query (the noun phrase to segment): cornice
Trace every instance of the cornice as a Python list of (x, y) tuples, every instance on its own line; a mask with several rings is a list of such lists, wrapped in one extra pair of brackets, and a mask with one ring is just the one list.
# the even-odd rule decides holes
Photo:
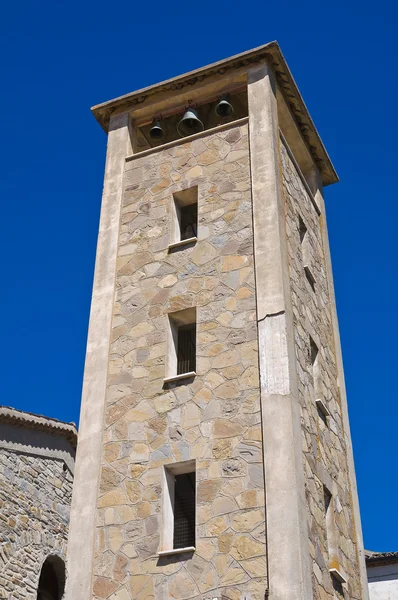
[(373, 552), (365, 551), (365, 556), (366, 564), (368, 567), (385, 565), (390, 564), (398, 564), (398, 552)]
[(146, 101), (151, 96), (162, 92), (179, 90), (202, 82), (209, 77), (217, 75), (223, 75), (230, 70), (249, 66), (260, 63), (266, 56), (266, 50), (277, 42), (273, 42), (257, 48), (211, 64), (153, 85), (149, 86), (106, 102), (93, 106), (91, 110), (97, 120), (107, 133), (110, 117), (115, 110), (119, 112), (130, 110)]
[(74, 423), (66, 423), (58, 420), (27, 412), (17, 410), (10, 407), (0, 406), (0, 423), (37, 430), (44, 431), (67, 438), (73, 448), (76, 448), (78, 432)]

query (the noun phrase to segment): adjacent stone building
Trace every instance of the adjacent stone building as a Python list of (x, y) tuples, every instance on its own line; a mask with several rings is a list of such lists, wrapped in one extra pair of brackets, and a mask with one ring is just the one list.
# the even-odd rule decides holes
[(398, 597), (398, 552), (377, 552), (365, 551), (369, 588), (369, 594), (370, 600), (396, 600)]
[(0, 406), (0, 597), (9, 600), (60, 600), (64, 594), (66, 552), (77, 433), (74, 425)]
[(68, 555), (67, 600), (254, 600), (367, 599), (367, 583), (322, 188), (338, 179), (277, 43), (273, 43), (95, 107), (92, 112), (109, 136), (87, 350)]

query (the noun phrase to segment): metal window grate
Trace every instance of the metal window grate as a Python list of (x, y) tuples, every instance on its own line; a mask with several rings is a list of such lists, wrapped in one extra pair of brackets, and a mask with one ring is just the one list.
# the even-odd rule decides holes
[(196, 367), (196, 324), (192, 324), (188, 325), (185, 325), (178, 328), (177, 362), (177, 375), (195, 371)]
[(173, 549), (195, 546), (195, 511), (196, 507), (195, 496), (195, 480), (196, 482), (195, 472), (175, 476), (174, 522)]
[(197, 236), (197, 216), (198, 218), (197, 203), (185, 206), (181, 206), (180, 211), (180, 222), (181, 240), (189, 239), (189, 238)]

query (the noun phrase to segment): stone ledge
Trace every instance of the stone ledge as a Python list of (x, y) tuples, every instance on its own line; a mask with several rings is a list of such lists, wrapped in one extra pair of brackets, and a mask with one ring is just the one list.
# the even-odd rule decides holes
[(335, 568), (332, 568), (328, 570), (332, 577), (333, 577), (339, 582), (342, 584), (348, 583), (346, 578), (339, 570)]
[(177, 375), (170, 377), (164, 379), (164, 383), (166, 384), (184, 379), (192, 378), (196, 377), (196, 371), (191, 371), (193, 372), (189, 372), (182, 374)]
[(187, 143), (207, 135), (212, 135), (230, 128), (240, 126), (248, 123), (250, 117), (243, 117), (243, 118), (202, 131), (192, 135), (163, 144), (147, 149), (125, 157), (125, 161), (126, 163), (135, 159), (160, 151), (182, 144)]
[(160, 557), (165, 556), (174, 555), (182, 553), (188, 553), (195, 552), (196, 548), (192, 546), (188, 547), (162, 551), (160, 551), (156, 554)]
[(169, 244), (168, 247), (169, 250), (194, 243), (196, 243), (198, 240), (197, 236), (193, 237)]

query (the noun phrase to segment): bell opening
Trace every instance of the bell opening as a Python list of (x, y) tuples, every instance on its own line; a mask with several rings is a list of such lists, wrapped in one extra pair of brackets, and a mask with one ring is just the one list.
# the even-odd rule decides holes
[(149, 132), (150, 137), (155, 140), (159, 140), (163, 138), (164, 136), (164, 132), (159, 122), (160, 121), (155, 121)]
[(221, 98), (216, 107), (216, 113), (219, 117), (224, 118), (229, 117), (233, 112), (233, 107), (226, 97), (222, 98)]
[(137, 124), (133, 116), (133, 125), (135, 129), (134, 144), (134, 154), (152, 148), (156, 148), (174, 141), (182, 140), (189, 136), (198, 136), (219, 126), (225, 126), (234, 120), (248, 116), (247, 90), (243, 89), (236, 92), (219, 92), (210, 96), (208, 102), (184, 99), (184, 104), (176, 105), (175, 108), (158, 105), (151, 115), (147, 113), (139, 117), (143, 121), (141, 126), (137, 116)]
[(204, 125), (198, 117), (197, 111), (193, 109), (187, 109), (184, 114), (177, 126), (177, 130), (180, 136), (184, 137), (198, 133), (204, 130)]

